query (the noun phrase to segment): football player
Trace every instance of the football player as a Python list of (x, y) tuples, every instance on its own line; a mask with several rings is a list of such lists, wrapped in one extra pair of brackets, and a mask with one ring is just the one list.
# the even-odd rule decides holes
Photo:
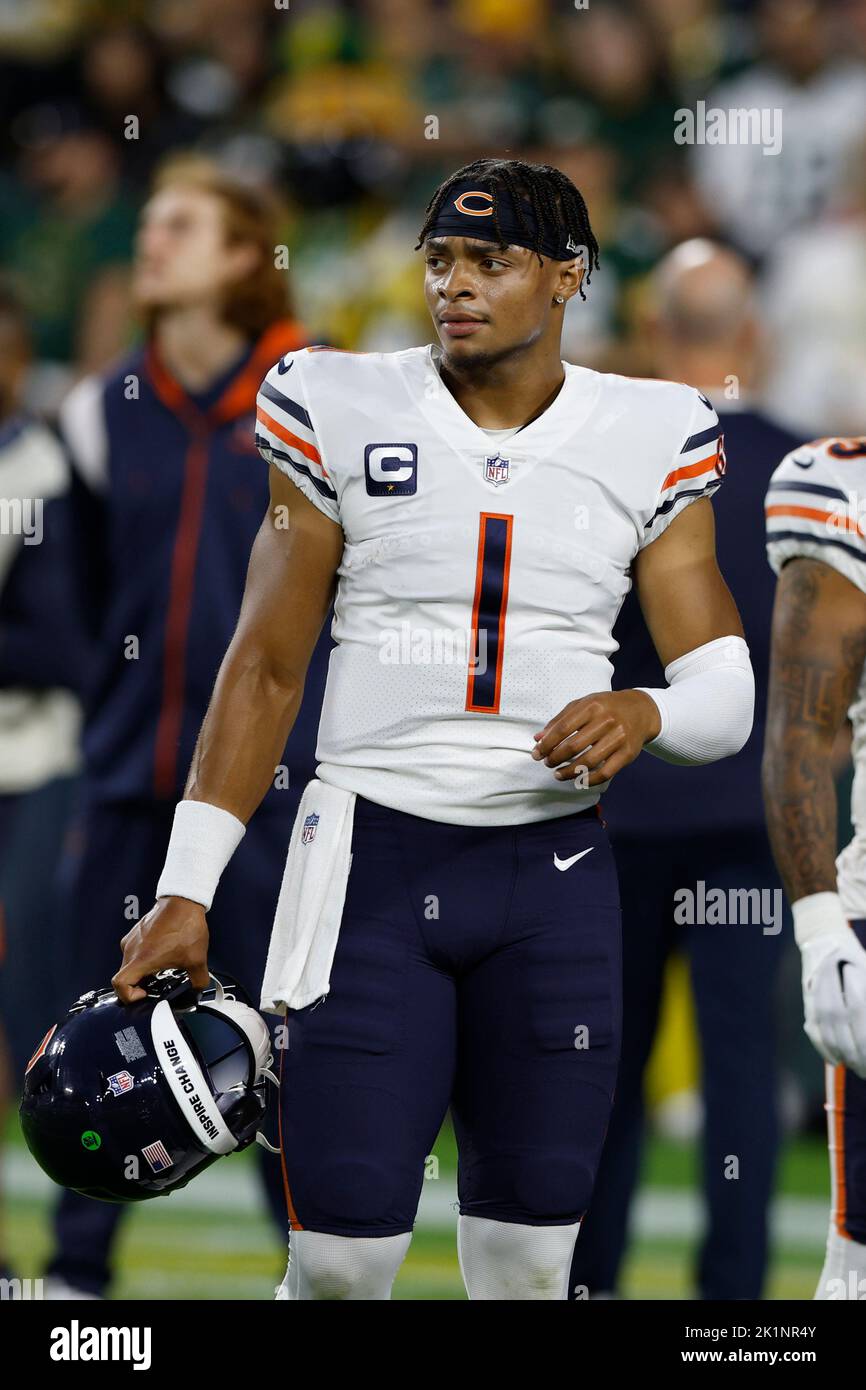
[[(829, 1147), (831, 1164), (831, 1211), (826, 1256), (815, 1297), (822, 1300), (866, 1297), (866, 858), (866, 543), (863, 508), (866, 497), (866, 439), (834, 439), (807, 444), (788, 455), (772, 476), (766, 502), (768, 558), (779, 576), (774, 610), (768, 714), (763, 769), (765, 805), (773, 850), (793, 913), (795, 936), (801, 952), (805, 1031), (825, 1061)], [(847, 716), (853, 725), (854, 777), (851, 812), (855, 836), (837, 858), (837, 807), (831, 752)]]
[[(678, 763), (708, 762), (739, 750), (751, 730), (754, 682), (737, 610), (715, 562), (711, 500), (723, 473), (717, 414), (697, 391), (675, 383), (624, 379), (562, 363), (560, 341), (565, 304), (588, 284), (599, 253), (582, 196), (561, 170), (514, 160), (480, 160), (459, 170), (434, 193), (419, 238), (426, 267), (425, 291), (439, 344), (392, 353), (290, 352), (268, 373), (259, 395), (259, 448), (270, 466), (271, 506), (255, 544), (239, 624), (216, 680), (152, 910), (127, 935), (115, 990), (131, 1003), (142, 975), (171, 963), (206, 983), (207, 910), (220, 875), (264, 792), (299, 703), (307, 662), (336, 587), (333, 651), (319, 731), (317, 775), (299, 809), (269, 956), (278, 976), (262, 1006), (287, 1009), (288, 1044), (281, 1053), (284, 1169), (293, 1227), (283, 1298), (386, 1300), (409, 1244), (428, 1153), (450, 1103), (459, 1147), (459, 1256), (471, 1300), (563, 1299), (580, 1218), (588, 1206), (615, 1083), (620, 1031), (620, 916), (616, 875), (598, 804), (605, 785), (644, 749)], [(634, 582), (669, 683), (662, 689), (610, 692), (612, 623)], [(311, 854), (325, 861), (296, 899)], [(323, 966), (335, 902), (342, 911)]]

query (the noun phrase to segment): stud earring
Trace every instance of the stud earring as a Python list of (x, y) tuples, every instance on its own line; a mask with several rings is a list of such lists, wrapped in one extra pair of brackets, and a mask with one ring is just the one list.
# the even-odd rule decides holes
[(564, 296), (560, 295), (555, 295), (555, 303), (560, 304), (564, 303)]

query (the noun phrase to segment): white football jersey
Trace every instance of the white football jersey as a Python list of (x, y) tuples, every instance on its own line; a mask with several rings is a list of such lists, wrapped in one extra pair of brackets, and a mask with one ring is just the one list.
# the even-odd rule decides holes
[[(863, 530), (866, 501), (866, 439), (830, 438), (807, 444), (787, 455), (771, 477), (766, 499), (768, 559), (777, 574), (787, 560), (797, 557), (810, 557), (835, 568), (860, 590), (866, 592), (866, 541)], [(852, 919), (866, 918), (866, 667), (848, 714), (853, 728), (852, 753), (854, 764), (851, 813), (855, 836), (836, 860), (838, 890), (845, 913)]]
[(565, 383), (549, 408), (507, 440), (494, 441), (466, 415), (439, 377), (433, 346), (392, 353), (355, 354), (317, 347), (287, 354), (267, 375), (258, 400), (258, 444), (263, 457), (284, 471), (314, 504), (341, 526), (345, 536), (332, 631), (338, 645), (331, 658), (317, 746), (319, 778), (389, 807), (438, 821), (470, 825), (514, 824), (560, 816), (597, 803), (603, 788), (556, 781), (552, 770), (531, 757), (535, 734), (571, 700), (611, 689), (612, 628), (630, 584), (630, 565), (638, 551), (658, 537), (685, 506), (719, 487), (724, 466), (717, 415), (699, 392), (679, 384), (607, 375), (564, 363)]

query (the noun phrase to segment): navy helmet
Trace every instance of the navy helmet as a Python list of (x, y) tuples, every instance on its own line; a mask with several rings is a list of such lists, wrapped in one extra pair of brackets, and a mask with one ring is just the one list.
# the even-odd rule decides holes
[(82, 996), (42, 1040), (27, 1066), (20, 1112), (23, 1133), (33, 1157), (55, 1182), (91, 1197), (114, 1202), (141, 1201), (181, 1187), (225, 1154), (245, 1148), (255, 1139), (271, 1148), (259, 1131), (267, 1107), (266, 1080), (274, 1081), (270, 1035), (263, 1017), (245, 1000), (239, 987), (213, 978), (214, 986), (200, 993), (192, 988), (186, 973), (170, 970), (143, 981), (147, 998), (124, 1006), (111, 989), (94, 990)]

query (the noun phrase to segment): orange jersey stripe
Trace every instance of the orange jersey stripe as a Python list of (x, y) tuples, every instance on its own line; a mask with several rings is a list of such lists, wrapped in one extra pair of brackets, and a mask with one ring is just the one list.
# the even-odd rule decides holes
[(329, 477), (322, 462), (321, 457), (315, 447), (303, 440), (271, 417), (259, 406), (256, 413), (258, 420), (269, 430), (289, 445), (320, 466), (325, 477)]
[(664, 481), (661, 490), (663, 491), (680, 480), (694, 477), (716, 465), (718, 461), (719, 456), (718, 451), (693, 464), (684, 466), (671, 472)]
[(855, 519), (839, 513), (834, 513), (801, 505), (774, 504), (766, 507), (765, 512), (766, 516), (785, 516), (796, 517), (823, 522), (833, 521), (836, 528), (852, 531), (862, 536), (863, 532)]

